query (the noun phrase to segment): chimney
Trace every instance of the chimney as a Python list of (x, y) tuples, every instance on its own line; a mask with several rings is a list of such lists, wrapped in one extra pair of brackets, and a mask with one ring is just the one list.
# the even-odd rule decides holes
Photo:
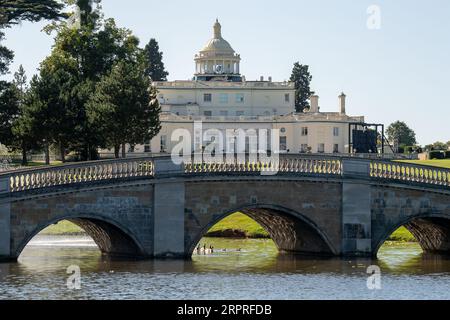
[(340, 114), (346, 114), (346, 96), (342, 91), (341, 95), (338, 96), (339, 100)]
[(260, 79), (260, 81), (264, 81), (264, 76), (261, 76)]
[(319, 111), (319, 96), (317, 95), (312, 95), (310, 98), (310, 103), (311, 107), (310, 108), (310, 112), (314, 113), (318, 113)]

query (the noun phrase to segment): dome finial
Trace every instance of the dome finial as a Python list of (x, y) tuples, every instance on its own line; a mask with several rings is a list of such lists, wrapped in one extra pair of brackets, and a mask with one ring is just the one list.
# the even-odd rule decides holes
[(213, 28), (214, 30), (214, 38), (216, 39), (220, 39), (222, 38), (221, 33), (221, 26), (218, 20), (218, 18), (216, 18), (216, 21)]

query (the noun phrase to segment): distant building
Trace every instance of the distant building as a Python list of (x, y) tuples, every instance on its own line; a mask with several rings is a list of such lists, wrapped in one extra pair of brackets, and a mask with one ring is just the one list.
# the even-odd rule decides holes
[[(265, 80), (262, 76), (259, 81), (248, 81), (240, 73), (241, 57), (222, 36), (220, 23), (216, 21), (213, 28), (213, 36), (195, 57), (195, 74), (191, 81), (170, 81), (153, 83), (159, 92), (158, 99), (162, 108), (161, 120), (163, 128), (153, 140), (129, 149), (132, 153), (151, 153), (170, 152), (179, 141), (170, 141), (174, 130), (182, 128), (189, 130), (194, 138), (194, 121), (202, 121), (202, 130), (215, 129), (222, 131), (229, 129), (280, 129), (280, 152), (345, 153), (349, 152), (349, 124), (365, 122), (363, 116), (354, 117), (346, 115), (345, 105), (347, 97), (342, 93), (339, 97), (339, 108), (337, 112), (319, 112), (319, 97), (315, 95), (311, 97), (311, 109), (303, 113), (295, 113), (295, 91), (294, 84), (290, 82), (274, 82), (270, 76)], [(199, 151), (209, 141), (207, 137), (200, 141), (192, 141), (192, 151)], [(224, 147), (233, 142), (223, 141)]]

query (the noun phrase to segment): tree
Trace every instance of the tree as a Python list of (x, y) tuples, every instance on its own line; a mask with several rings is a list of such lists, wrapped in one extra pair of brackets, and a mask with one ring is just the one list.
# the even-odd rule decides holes
[(427, 145), (423, 148), (428, 151), (439, 150), (446, 150), (448, 149), (450, 145), (450, 141), (446, 143), (441, 142), (437, 141), (432, 144)]
[(65, 87), (64, 91), (59, 94), (65, 97), (66, 106), (71, 109), (71, 113), (75, 118), (74, 125), (71, 131), (72, 138), (67, 149), (80, 155), (82, 160), (92, 160), (98, 157), (97, 151), (99, 147), (104, 147), (106, 143), (97, 126), (92, 126), (89, 120), (89, 115), (86, 106), (91, 96), (95, 93), (96, 85), (105, 75), (109, 74), (111, 67), (119, 61), (130, 59), (136, 54), (139, 42), (129, 29), (117, 27), (114, 19), (104, 19), (100, 7), (100, 1), (77, 0), (77, 4), (80, 9), (80, 24), (76, 27), (66, 22), (49, 27), (48, 31), (56, 30), (57, 34), (51, 56), (46, 59), (45, 64), (51, 66), (51, 70), (65, 69), (67, 64), (75, 66), (76, 74), (71, 87)]
[[(25, 104), (26, 109), (23, 114), (27, 119), (26, 123), (28, 127), (33, 134), (34, 141), (39, 144), (44, 148), (46, 156), (46, 163), (49, 163), (49, 149), (52, 144), (56, 145), (60, 153), (61, 160), (65, 162), (66, 149), (73, 138), (73, 129), (77, 123), (76, 111), (72, 106), (72, 89), (77, 83), (77, 74), (75, 66), (68, 61), (65, 61), (63, 57), (53, 55), (48, 58), (42, 63), (39, 76), (35, 76), (32, 81), (28, 97)], [(53, 67), (58, 64), (58, 68)], [(62, 60), (57, 62), (58, 59)]]
[(10, 145), (13, 139), (12, 127), (14, 122), (18, 116), (19, 110), (19, 96), (17, 91), (13, 84), (11, 83), (2, 82), (1, 85), (2, 88), (0, 94), (0, 143), (6, 146)]
[(310, 89), (310, 84), (313, 76), (309, 72), (309, 65), (301, 65), (298, 61), (294, 65), (290, 79), (291, 82), (294, 82), (295, 86), (295, 104), (296, 112), (302, 112), (310, 107), (309, 100), (310, 96), (315, 93)]
[(22, 21), (26, 21), (37, 22), (43, 19), (52, 20), (60, 18), (66, 15), (60, 11), (64, 8), (64, 4), (61, 3), (54, 0), (2, 0), (0, 4), (0, 27), (8, 27), (12, 25), (20, 23)]
[[(0, 76), (5, 74), (8, 73), (10, 63), (11, 63), (14, 57), (14, 55), (12, 51), (5, 47), (0, 45)], [(4, 39), (4, 34), (5, 33), (0, 30), (0, 44)]]
[[(4, 80), (0, 80), (0, 143), (5, 145), (11, 138), (11, 124), (13, 120), (13, 116), (17, 113), (17, 93), (14, 89), (13, 85)], [(14, 56), (12, 51), (3, 46), (0, 45), (0, 76), (5, 75), (9, 70), (9, 66)], [(0, 30), (0, 43), (4, 37), (4, 33)]]
[(22, 164), (27, 165), (27, 152), (32, 149), (38, 147), (35, 143), (30, 124), (29, 117), (27, 117), (27, 98), (29, 93), (29, 89), (27, 85), (27, 78), (24, 70), (22, 66), (20, 66), (18, 71), (14, 74), (14, 78), (13, 82), (9, 84), (9, 88), (6, 95), (3, 95), (3, 100), (0, 104), (3, 106), (0, 110), (0, 121), (1, 125), (0, 136), (0, 140), (7, 146), (10, 151), (21, 151), (22, 155)]
[(165, 69), (163, 61), (162, 62), (163, 53), (159, 51), (159, 46), (157, 41), (153, 37), (145, 47), (144, 51), (146, 62), (146, 75), (152, 79), (152, 81), (167, 81), (167, 77), (169, 74)]
[(159, 131), (161, 127), (159, 119), (160, 107), (156, 95), (156, 90), (151, 86), (150, 79), (145, 76), (145, 66), (142, 62), (136, 61), (120, 61), (114, 65), (110, 73), (102, 78), (96, 87), (96, 91), (88, 103), (89, 122), (94, 126), (99, 128), (101, 133), (107, 142), (107, 147), (114, 147), (115, 157), (118, 158), (121, 145), (124, 158), (125, 156), (124, 147), (126, 143), (132, 144), (141, 143), (154, 137)]
[(416, 134), (412, 129), (408, 127), (406, 123), (401, 121), (397, 121), (389, 126), (386, 132), (388, 136), (389, 141), (392, 143), (396, 142), (400, 146), (412, 146), (417, 143), (416, 138)]

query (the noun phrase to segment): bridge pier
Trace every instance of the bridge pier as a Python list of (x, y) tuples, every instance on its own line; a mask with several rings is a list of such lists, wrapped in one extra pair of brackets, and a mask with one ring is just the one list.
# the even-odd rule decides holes
[(184, 167), (173, 163), (171, 159), (157, 159), (155, 162), (155, 178), (160, 179), (154, 186), (154, 206), (153, 210), (154, 214), (154, 243), (153, 256), (159, 258), (182, 258), (186, 257), (184, 240), (185, 220), (185, 182), (176, 177), (184, 174)]
[(344, 180), (342, 186), (342, 255), (347, 256), (372, 256), (371, 207), (371, 187), (367, 180), (370, 168), (368, 163), (349, 159), (343, 161), (343, 172)]
[(5, 260), (10, 260), (11, 250), (11, 226), (10, 222), (11, 218), (11, 213), (10, 204), (7, 198), (1, 198), (2, 195), (9, 194), (10, 191), (9, 176), (4, 177), (0, 178), (0, 261)]

